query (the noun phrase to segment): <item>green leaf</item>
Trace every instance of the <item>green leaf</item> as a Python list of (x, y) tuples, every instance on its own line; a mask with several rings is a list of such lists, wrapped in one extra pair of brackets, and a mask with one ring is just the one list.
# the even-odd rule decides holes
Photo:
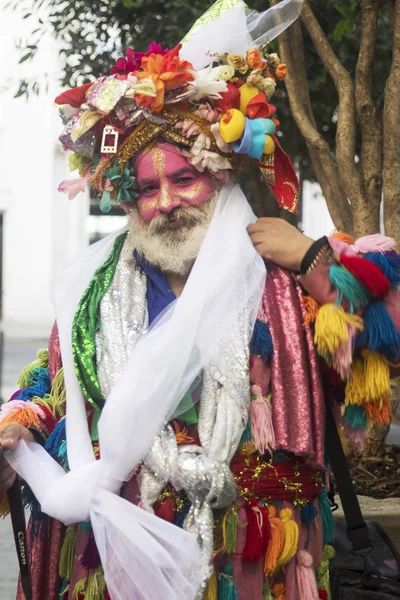
[(30, 52), (25, 55), (19, 60), (19, 64), (20, 64), (24, 62), (32, 57), (32, 52)]
[(30, 11), (29, 13), (25, 13), (23, 17), (23, 21), (24, 20), (30, 17), (32, 14)]

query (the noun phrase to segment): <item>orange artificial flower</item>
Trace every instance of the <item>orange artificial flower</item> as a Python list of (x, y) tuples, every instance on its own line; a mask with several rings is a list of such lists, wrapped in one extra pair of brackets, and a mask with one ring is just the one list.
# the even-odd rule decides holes
[(265, 67), (266, 63), (262, 58), (261, 54), (258, 50), (254, 49), (251, 49), (247, 54), (247, 62), (250, 68), (253, 69), (262, 69)]
[(285, 77), (287, 72), (287, 68), (286, 64), (279, 64), (276, 69), (275, 71), (275, 75), (278, 80), (283, 80)]
[(136, 96), (138, 103), (145, 106), (150, 106), (154, 112), (158, 112), (163, 109), (165, 92), (170, 90), (177, 86), (194, 80), (194, 75), (189, 71), (194, 69), (190, 62), (179, 59), (179, 51), (181, 47), (180, 44), (164, 55), (154, 53), (147, 57), (143, 57), (141, 67), (143, 70), (134, 72), (134, 75), (140, 79), (144, 78), (151, 79), (154, 83), (156, 87), (156, 98)]

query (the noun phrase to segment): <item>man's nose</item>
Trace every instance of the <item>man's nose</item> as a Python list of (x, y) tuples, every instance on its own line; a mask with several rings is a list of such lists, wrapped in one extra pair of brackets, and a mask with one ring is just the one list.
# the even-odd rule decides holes
[(165, 213), (169, 213), (173, 211), (173, 210), (182, 206), (181, 200), (178, 194), (174, 193), (174, 191), (170, 189), (168, 185), (162, 185), (160, 192), (158, 205), (157, 207), (159, 211)]

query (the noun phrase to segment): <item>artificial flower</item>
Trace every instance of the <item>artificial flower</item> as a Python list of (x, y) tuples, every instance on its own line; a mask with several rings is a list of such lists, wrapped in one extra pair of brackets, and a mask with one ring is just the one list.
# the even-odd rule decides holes
[(262, 57), (261, 53), (257, 50), (256, 49), (252, 49), (248, 51), (247, 56), (247, 62), (250, 68), (253, 69), (262, 69), (265, 67), (266, 63), (262, 58)]
[(83, 85), (69, 90), (61, 94), (55, 98), (55, 103), (58, 105), (62, 105), (66, 104), (74, 108), (79, 108), (81, 104), (85, 101), (86, 93), (93, 84), (93, 81)]
[(280, 59), (277, 53), (272, 53), (268, 55), (267, 59), (269, 64), (271, 64), (272, 67), (276, 68), (280, 63)]
[(214, 152), (204, 149), (203, 149), (197, 155), (189, 157), (189, 161), (198, 171), (202, 172), (206, 169), (213, 173), (217, 173), (218, 171), (223, 170), (232, 169), (230, 162), (224, 157)]
[(221, 99), (214, 101), (214, 106), (219, 109), (223, 112), (228, 112), (232, 108), (240, 108), (240, 93), (238, 88), (234, 85), (230, 83), (227, 83), (227, 91), (222, 93), (221, 94)]
[(264, 80), (261, 87), (260, 86), (261, 91), (265, 94), (268, 100), (270, 99), (275, 92), (276, 86), (276, 82), (271, 78), (268, 77), (264, 79)]
[(87, 175), (78, 179), (66, 180), (60, 183), (58, 187), (58, 191), (63, 193), (67, 193), (69, 200), (73, 200), (80, 192), (85, 192), (89, 177), (89, 173)]
[(235, 71), (233, 67), (229, 65), (223, 65), (221, 66), (216, 68), (217, 70), (217, 78), (223, 81), (228, 81), (234, 77)]
[(135, 52), (135, 60), (139, 67), (141, 66), (142, 60), (144, 57), (148, 57), (152, 54), (158, 54), (163, 56), (167, 54), (169, 52), (169, 48), (163, 49), (161, 45), (154, 41), (149, 44), (147, 51), (145, 53), (139, 52)]
[(132, 48), (128, 48), (125, 52), (126, 58), (118, 58), (115, 65), (112, 68), (110, 72), (111, 75), (118, 74), (122, 73), (127, 74), (132, 72), (139, 68), (140, 66), (136, 60), (135, 53)]
[(179, 58), (179, 52), (181, 45), (178, 46), (164, 55), (158, 54), (151, 54), (147, 57), (143, 57), (142, 62), (143, 71), (137, 71), (133, 74), (140, 79), (151, 79), (154, 83), (156, 90), (156, 97), (149, 99), (149, 97), (138, 95), (136, 98), (138, 104), (151, 107), (154, 112), (158, 112), (162, 110), (164, 103), (165, 92), (170, 90), (179, 85), (193, 81), (193, 67), (190, 63)]
[(69, 170), (72, 172), (76, 170), (78, 170), (80, 175), (81, 174), (86, 164), (86, 160), (85, 157), (77, 153), (73, 153), (69, 155), (68, 160)]
[(156, 97), (157, 93), (155, 84), (153, 80), (149, 78), (145, 78), (140, 81), (134, 74), (129, 74), (127, 79), (130, 85), (130, 86), (125, 93), (125, 97), (131, 97), (137, 94), (144, 96), (152, 97)]
[(244, 74), (249, 70), (249, 66), (247, 63), (246, 59), (242, 56), (238, 54), (234, 54), (230, 53), (232, 54), (227, 54), (225, 57), (227, 64), (231, 66), (234, 70), (240, 72), (238, 73)]
[(225, 142), (221, 136), (220, 131), (220, 124), (218, 123), (213, 123), (215, 124), (211, 125), (210, 130), (220, 151), (226, 153), (232, 152), (231, 151), (231, 149), (229, 145)]
[(192, 156), (196, 156), (202, 152), (203, 150), (207, 150), (209, 149), (211, 144), (211, 140), (206, 134), (202, 133), (200, 133), (197, 137), (192, 146), (190, 151)]
[(250, 119), (261, 118), (266, 118), (270, 116), (269, 104), (267, 104), (266, 97), (264, 93), (260, 92), (248, 102), (246, 109), (247, 115)]
[(200, 70), (192, 72), (197, 91), (195, 95), (190, 100), (197, 101), (206, 97), (214, 99), (219, 99), (223, 93), (227, 90), (227, 82), (219, 78), (218, 74), (220, 67), (212, 68), (211, 66)]
[(198, 124), (190, 119), (186, 119), (177, 123), (176, 122), (175, 128), (181, 130), (183, 135), (188, 138), (192, 136), (197, 135), (201, 132), (201, 130)]
[(216, 123), (220, 118), (222, 114), (221, 110), (217, 108), (213, 108), (210, 104), (206, 103), (202, 103), (199, 107), (194, 113), (199, 116), (203, 119), (211, 123)]
[(287, 68), (286, 64), (280, 64), (276, 67), (275, 74), (276, 78), (279, 80), (283, 80), (285, 77), (287, 72)]
[(247, 78), (246, 83), (256, 87), (267, 96), (268, 101), (275, 91), (276, 87), (276, 82), (272, 78), (268, 77), (263, 77), (261, 69), (252, 72)]

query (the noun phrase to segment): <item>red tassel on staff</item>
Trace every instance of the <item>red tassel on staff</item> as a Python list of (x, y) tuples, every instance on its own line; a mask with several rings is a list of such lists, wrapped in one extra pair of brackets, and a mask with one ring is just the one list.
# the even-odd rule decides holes
[(390, 282), (384, 275), (380, 269), (373, 262), (363, 258), (341, 255), (340, 260), (342, 265), (366, 288), (375, 296), (381, 298), (387, 295), (391, 288)]
[(268, 510), (262, 506), (258, 506), (255, 500), (249, 500), (245, 506), (248, 524), (247, 523), (246, 541), (243, 553), (243, 560), (248, 561), (257, 561), (265, 554), (270, 538), (270, 523)]

